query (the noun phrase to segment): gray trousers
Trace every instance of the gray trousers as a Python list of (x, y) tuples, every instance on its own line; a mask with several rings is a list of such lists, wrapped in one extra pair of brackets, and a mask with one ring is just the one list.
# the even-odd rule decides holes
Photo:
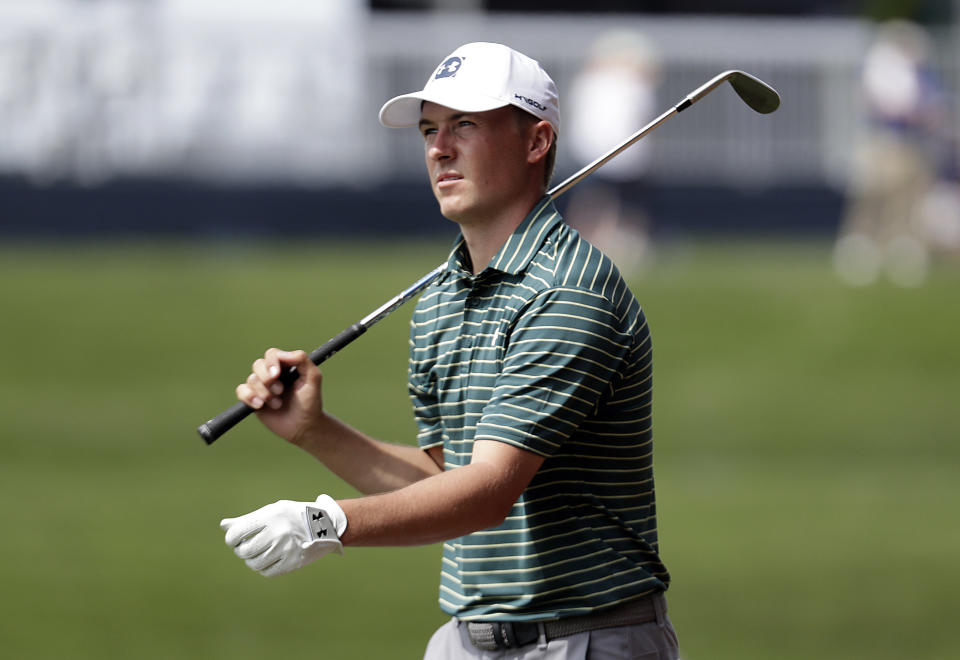
[(677, 638), (673, 627), (666, 613), (665, 598), (658, 598), (657, 620), (643, 624), (601, 629), (546, 641), (541, 637), (540, 641), (518, 648), (499, 651), (484, 651), (476, 648), (471, 644), (466, 625), (454, 618), (439, 628), (432, 637), (425, 652), (424, 660), (642, 660), (677, 660), (679, 656)]

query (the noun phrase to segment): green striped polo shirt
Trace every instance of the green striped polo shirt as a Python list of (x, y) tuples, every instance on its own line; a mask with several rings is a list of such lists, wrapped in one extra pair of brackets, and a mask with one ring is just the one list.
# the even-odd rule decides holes
[(611, 261), (563, 222), (549, 196), (540, 201), (483, 272), (472, 276), (462, 237), (449, 257), (447, 271), (420, 296), (411, 323), (409, 382), (421, 449), (442, 446), (447, 470), (469, 463), (475, 439), (502, 441), (545, 457), (544, 463), (501, 525), (448, 541), (443, 548), (439, 605), (448, 614), (472, 620), (524, 620), (581, 615), (667, 588), (669, 576), (659, 557), (653, 480), (651, 408), (652, 386), (651, 341), (643, 311)]

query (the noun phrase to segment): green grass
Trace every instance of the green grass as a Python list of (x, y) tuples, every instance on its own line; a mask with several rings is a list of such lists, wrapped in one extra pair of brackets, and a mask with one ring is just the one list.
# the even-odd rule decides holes
[[(444, 258), (446, 243), (428, 245), (378, 244), (191, 246), (177, 243), (64, 246), (20, 245), (0, 248), (3, 354), (0, 439), (0, 633), (6, 658), (417, 658), (444, 615), (435, 606), (440, 548), (354, 549), (271, 581), (248, 571), (223, 544), (218, 521), (280, 498), (311, 499), (320, 491), (343, 497), (354, 493), (319, 464), (247, 421), (210, 448), (203, 445), (193, 428), (226, 406), (253, 358), (269, 345), (312, 349), (386, 300)], [(831, 274), (826, 244), (719, 243), (664, 249), (648, 273), (632, 282), (654, 330), (658, 499), (663, 556), (675, 579), (668, 599), (686, 658), (949, 658), (956, 653), (950, 618), (960, 589), (960, 528), (954, 523), (960, 500), (960, 430), (955, 411), (960, 390), (960, 270), (941, 265), (923, 289), (843, 288)], [(405, 392), (407, 307), (391, 316), (325, 365), (326, 402), (334, 412), (379, 437), (409, 442), (414, 429)]]

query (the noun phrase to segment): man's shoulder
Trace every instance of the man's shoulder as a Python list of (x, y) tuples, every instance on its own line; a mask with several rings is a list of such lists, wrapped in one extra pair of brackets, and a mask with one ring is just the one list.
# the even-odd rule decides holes
[(554, 235), (546, 242), (538, 255), (532, 260), (528, 271), (532, 278), (536, 279), (542, 288), (558, 288), (577, 289), (594, 292), (604, 296), (615, 295), (619, 297), (629, 290), (619, 270), (614, 263), (605, 253), (582, 237), (576, 230), (568, 225), (563, 224)]

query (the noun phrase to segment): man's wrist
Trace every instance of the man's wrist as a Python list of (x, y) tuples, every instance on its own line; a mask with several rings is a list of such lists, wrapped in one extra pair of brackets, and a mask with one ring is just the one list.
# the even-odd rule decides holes
[(316, 456), (319, 456), (318, 452), (322, 451), (328, 443), (327, 439), (333, 436), (330, 431), (333, 427), (332, 418), (323, 410), (311, 424), (305, 425), (299, 429), (287, 440), (292, 444)]

